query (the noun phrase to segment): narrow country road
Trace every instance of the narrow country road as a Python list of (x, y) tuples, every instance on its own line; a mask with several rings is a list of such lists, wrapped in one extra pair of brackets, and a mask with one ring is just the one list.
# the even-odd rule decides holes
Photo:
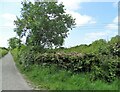
[(11, 53), (9, 53), (4, 57), (0, 60), (1, 62), (2, 60), (2, 72), (1, 74), (0, 72), (0, 77), (2, 73), (2, 91), (3, 90), (32, 90), (32, 88), (28, 86), (28, 84), (27, 83), (19, 72), (16, 67), (12, 56)]

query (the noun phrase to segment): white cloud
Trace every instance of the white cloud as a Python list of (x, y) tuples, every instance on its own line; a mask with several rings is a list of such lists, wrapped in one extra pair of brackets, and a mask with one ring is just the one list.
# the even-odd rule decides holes
[(90, 21), (90, 24), (94, 24), (98, 23), (94, 20)]
[[(20, 3), (22, 1), (26, 1), (24, 0), (0, 0), (0, 2), (16, 2)], [(35, 1), (33, 0), (28, 0), (31, 1)]]
[(107, 32), (91, 32), (93, 33), (88, 33), (85, 35), (86, 39), (89, 39), (93, 41), (97, 39), (98, 39), (102, 38), (108, 34)]
[(8, 27), (0, 27), (0, 47), (8, 47), (8, 41), (7, 40), (12, 37), (15, 37), (16, 35), (16, 34), (13, 30), (12, 28)]
[(0, 0), (0, 2), (21, 2), (21, 0)]
[(6, 20), (11, 21), (12, 21), (17, 18), (16, 17), (14, 14), (6, 13), (4, 14), (3, 14), (0, 16)]
[[(0, 32), (1, 30), (0, 35), (0, 44), (1, 42), (0, 46), (4, 47), (8, 47), (8, 43), (7, 40), (12, 37), (16, 36), (16, 32), (15, 34), (13, 31), (14, 26), (15, 28), (14, 21), (16, 18), (17, 17), (13, 14), (9, 13), (4, 13), (6, 14), (1, 14), (0, 17)], [(4, 30), (4, 31), (3, 32), (3, 30)]]
[(106, 27), (110, 30), (117, 30), (118, 29), (118, 25), (116, 24), (108, 24)]
[(84, 41), (88, 44), (89, 44), (94, 41), (100, 39), (110, 40), (111, 38), (112, 37), (116, 35), (117, 35), (117, 31), (113, 31), (108, 30), (104, 31), (99, 32), (101, 31), (97, 32), (93, 32), (85, 34), (85, 35), (84, 39), (85, 37)]
[(106, 28), (109, 30), (118, 30), (118, 16), (114, 18), (112, 22), (112, 23), (106, 25)]
[(73, 16), (72, 17), (76, 19), (75, 21), (77, 26), (82, 26), (89, 23), (90, 24), (96, 23), (91, 16), (85, 15), (81, 15), (80, 13), (72, 11), (67, 11), (65, 12), (69, 14)]
[(9, 23), (5, 23), (4, 22), (3, 27), (15, 28), (15, 25), (13, 23), (7, 22)]
[(65, 8), (73, 11), (76, 10), (80, 9), (80, 6), (81, 0), (58, 0), (58, 3), (61, 3), (62, 2), (64, 6), (65, 4)]
[(8, 13), (7, 13), (0, 15), (0, 21), (1, 19), (0, 25), (4, 27), (9, 27), (14, 28), (15, 27), (14, 22), (15, 19), (16, 21), (16, 15)]
[[(68, 1), (72, 2), (76, 1), (83, 2), (118, 2), (120, 0), (64, 0), (66, 1), (70, 2)], [(0, 2), (20, 2), (25, 0), (0, 0)], [(36, 0), (30, 0), (28, 1), (32, 1), (32, 2)], [(62, 0), (57, 0), (60, 1), (64, 1)], [(37, 0), (40, 1), (42, 0)], [(45, 1), (46, 1), (47, 0), (45, 0)], [(53, 0), (51, 0), (51, 1), (52, 1)]]
[(77, 19), (75, 20), (76, 24), (76, 26), (83, 26), (87, 24), (94, 24), (97, 22), (92, 18), (93, 17), (85, 14), (83, 15), (78, 12), (78, 10), (79, 12), (81, 8), (80, 4), (83, 2), (92, 1), (90, 0), (58, 0), (58, 3), (61, 3), (62, 2), (64, 6), (65, 4), (66, 13), (71, 14), (73, 18)]

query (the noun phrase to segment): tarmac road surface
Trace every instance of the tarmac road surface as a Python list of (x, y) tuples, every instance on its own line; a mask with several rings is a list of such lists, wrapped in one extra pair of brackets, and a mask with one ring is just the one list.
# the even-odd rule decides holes
[[(6, 56), (1, 59), (0, 62), (2, 62), (2, 72), (1, 74), (0, 72), (0, 77), (2, 73), (2, 91), (3, 90), (32, 90), (32, 89), (25, 80), (16, 67), (12, 56), (10, 52), (6, 55)], [(0, 67), (1, 69), (1, 64)]]

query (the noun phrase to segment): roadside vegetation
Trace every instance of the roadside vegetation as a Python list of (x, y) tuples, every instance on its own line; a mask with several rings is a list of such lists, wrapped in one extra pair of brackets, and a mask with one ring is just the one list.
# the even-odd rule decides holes
[[(66, 54), (66, 49), (59, 50), (59, 51), (55, 49), (53, 50), (46, 49), (44, 53), (37, 52), (33, 50), (32, 50), (26, 46), (22, 45), (21, 48), (16, 48), (11, 51), (13, 55), (17, 65), (23, 74), (25, 74), (29, 80), (30, 80), (36, 85), (40, 88), (42, 87), (48, 89), (55, 90), (59, 89), (64, 90), (90, 90), (117, 90), (119, 87), (120, 79), (120, 49), (118, 41), (119, 36), (115, 36), (110, 40), (112, 41), (106, 42), (106, 48), (104, 45), (99, 48), (100, 49), (105, 48), (107, 49), (105, 50), (100, 50), (98, 53), (97, 51), (89, 53), (79, 53), (79, 50), (81, 50), (81, 46), (73, 47), (76, 48), (76, 52), (71, 52), (72, 47), (67, 49), (67, 53)], [(104, 40), (100, 40), (98, 42), (100, 43)], [(97, 48), (98, 44), (93, 48)], [(91, 46), (93, 46), (94, 42), (90, 45)], [(92, 48), (94, 47), (90, 47), (88, 45), (88, 48)], [(115, 42), (113, 41), (116, 40)]]
[[(114, 37), (109, 41), (107, 41), (103, 39), (97, 40), (90, 44), (91, 45), (85, 45), (87, 44), (77, 46), (70, 48), (66, 48), (62, 47), (64, 40), (68, 35), (69, 30), (73, 28), (74, 28), (75, 23), (75, 19), (73, 19), (71, 15), (65, 13), (64, 5), (62, 4), (57, 4), (54, 2), (49, 3), (47, 2), (35, 2), (34, 4), (28, 1), (24, 1), (23, 3), (22, 1), (21, 17), (16, 19), (15, 22), (16, 27), (14, 31), (16, 32), (19, 38), (14, 37), (9, 40), (9, 47), (16, 63), (16, 64), (22, 73), (25, 74), (28, 79), (35, 85), (39, 88), (43, 87), (44, 88), (50, 90), (117, 90), (119, 89), (120, 77), (120, 36), (118, 36), (118, 35)], [(22, 44), (20, 39), (24, 37), (26, 37), (26, 41), (25, 44)]]
[(8, 53), (8, 49), (1, 47), (0, 48), (0, 58), (4, 56)]

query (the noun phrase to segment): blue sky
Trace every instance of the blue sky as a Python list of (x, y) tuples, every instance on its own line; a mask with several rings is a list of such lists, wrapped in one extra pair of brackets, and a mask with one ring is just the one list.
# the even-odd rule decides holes
[[(98, 39), (105, 39), (107, 40), (114, 36), (118, 34), (118, 28), (117, 24), (118, 20), (118, 12), (117, 1), (114, 0), (110, 2), (98, 2), (98, 0), (95, 1), (97, 2), (94, 2), (91, 0), (85, 2), (85, 0), (83, 3), (83, 0), (59, 0), (59, 4), (62, 1), (65, 6), (66, 10), (66, 14), (67, 13), (71, 14), (75, 19), (76, 17), (76, 27), (72, 30), (69, 33), (68, 38), (65, 39), (64, 46), (66, 47), (70, 47), (82, 44), (89, 44)], [(1, 11), (0, 12), (0, 46), (4, 47), (8, 47), (8, 43), (7, 40), (12, 37), (17, 36), (16, 33), (13, 32), (13, 27), (14, 29), (15, 25), (13, 25), (13, 22), (16, 18), (16, 16), (20, 16), (20, 8), (22, 7), (19, 0), (19, 2), (16, 0), (11, 0), (14, 2), (11, 2), (6, 0), (2, 1), (2, 0), (0, 2), (0, 10), (3, 10)]]

